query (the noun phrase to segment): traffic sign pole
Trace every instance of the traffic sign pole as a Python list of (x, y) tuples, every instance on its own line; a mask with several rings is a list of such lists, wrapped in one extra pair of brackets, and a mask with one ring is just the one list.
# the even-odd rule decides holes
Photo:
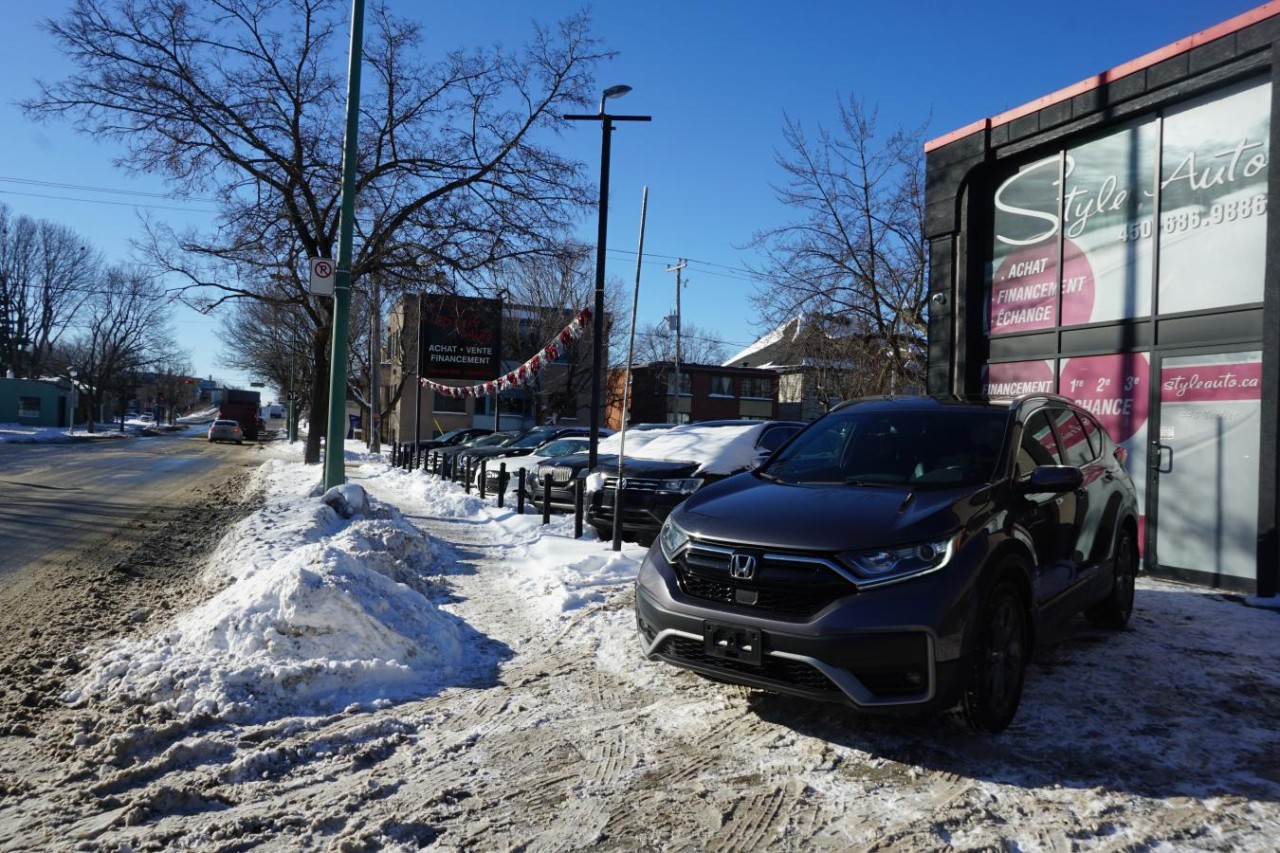
[(345, 434), (344, 430), (346, 394), (352, 248), (354, 228), (355, 174), (358, 149), (359, 103), (364, 0), (353, 0), (348, 84), (343, 162), (341, 208), (339, 224), (339, 252), (335, 281), (329, 399), (324, 462), (324, 485), (327, 490), (345, 483), (344, 456)]

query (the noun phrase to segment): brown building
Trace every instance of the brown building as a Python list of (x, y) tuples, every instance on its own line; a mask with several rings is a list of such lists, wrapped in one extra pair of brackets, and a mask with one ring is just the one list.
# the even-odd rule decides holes
[[(631, 392), (628, 398), (629, 423), (681, 423), (718, 419), (748, 419), (769, 420), (778, 418), (777, 396), (779, 376), (774, 370), (694, 364), (680, 364), (678, 369), (680, 393), (675, 395), (677, 369), (674, 362), (664, 361), (631, 366)], [(623, 393), (627, 370), (618, 368), (607, 373), (606, 424), (613, 429), (621, 428)]]
[[(590, 412), (591, 335), (589, 325), (581, 338), (572, 342), (556, 360), (539, 369), (527, 383), (489, 396), (454, 397), (417, 386), (417, 371), (419, 302), (417, 296), (404, 297), (389, 316), (387, 360), (381, 377), (384, 402), (400, 391), (399, 402), (392, 408), (387, 425), (399, 441), (425, 439), (460, 428), (479, 427), (505, 430), (520, 429), (546, 422), (589, 423)], [(518, 368), (559, 334), (574, 317), (572, 310), (542, 309), (508, 303), (501, 306), (501, 342), (499, 375)], [(477, 379), (456, 379), (440, 373), (426, 377), (444, 386), (475, 387)], [(484, 381), (499, 378), (485, 374)]]

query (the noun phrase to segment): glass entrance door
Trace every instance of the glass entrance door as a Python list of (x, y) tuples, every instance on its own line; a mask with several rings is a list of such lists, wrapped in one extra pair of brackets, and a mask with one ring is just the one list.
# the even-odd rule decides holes
[(1261, 394), (1261, 351), (1153, 353), (1153, 373), (1160, 379), (1154, 390), (1152, 436), (1148, 458), (1146, 566), (1154, 572), (1230, 588), (1251, 589), (1256, 580)]

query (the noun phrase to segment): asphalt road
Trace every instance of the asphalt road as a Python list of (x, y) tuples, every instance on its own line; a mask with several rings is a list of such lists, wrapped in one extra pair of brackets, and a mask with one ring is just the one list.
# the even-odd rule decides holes
[(90, 547), (148, 511), (191, 489), (194, 484), (226, 465), (257, 465), (256, 445), (209, 444), (202, 425), (181, 433), (57, 444), (0, 444), (0, 579), (65, 549)]

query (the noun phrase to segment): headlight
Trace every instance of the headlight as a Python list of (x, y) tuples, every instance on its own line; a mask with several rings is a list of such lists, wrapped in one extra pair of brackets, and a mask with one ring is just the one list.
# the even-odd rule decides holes
[(701, 480), (694, 478), (684, 478), (680, 479), (672, 479), (659, 481), (659, 490), (664, 491), (685, 494), (691, 494), (699, 488), (702, 484)]
[(901, 580), (937, 571), (949, 563), (955, 551), (958, 536), (953, 536), (924, 542), (900, 548), (844, 552), (839, 559), (851, 568), (870, 585)]
[(688, 543), (689, 539), (688, 535), (668, 516), (663, 525), (659, 534), (659, 542), (664, 556), (669, 562), (673, 562)]

